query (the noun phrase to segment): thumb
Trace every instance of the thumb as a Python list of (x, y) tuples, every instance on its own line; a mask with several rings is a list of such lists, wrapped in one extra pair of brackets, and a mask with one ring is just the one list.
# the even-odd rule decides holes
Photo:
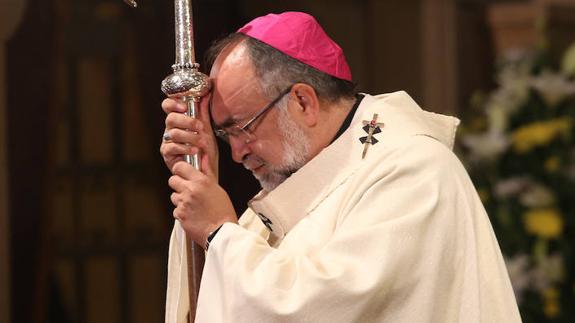
[(201, 171), (206, 175), (211, 178), (215, 179), (217, 182), (219, 179), (219, 172), (217, 162), (213, 166), (210, 162), (209, 157), (207, 154), (203, 154), (201, 160)]

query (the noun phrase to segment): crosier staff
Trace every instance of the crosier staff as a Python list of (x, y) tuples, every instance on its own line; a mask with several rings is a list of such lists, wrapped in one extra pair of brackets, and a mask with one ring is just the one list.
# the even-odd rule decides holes
[[(196, 118), (198, 114), (200, 98), (209, 92), (210, 86), (208, 77), (199, 71), (199, 65), (196, 61), (193, 38), (192, 5), (192, 0), (174, 0), (175, 12), (175, 63), (172, 67), (174, 72), (162, 81), (161, 89), (168, 97), (180, 99), (188, 105), (186, 115)], [(183, 277), (187, 277), (189, 297), (189, 321), (194, 322), (197, 300), (204, 262), (204, 252), (202, 248), (191, 240), (185, 233), (180, 223), (176, 221), (173, 230), (180, 230), (181, 236), (186, 236), (185, 252), (180, 252), (181, 255), (186, 255), (185, 259), (181, 259), (181, 264), (188, 264), (183, 267), (187, 272)], [(185, 160), (196, 169), (200, 171), (200, 154), (185, 155)], [(133, 7), (137, 6), (136, 0), (123, 0)]]

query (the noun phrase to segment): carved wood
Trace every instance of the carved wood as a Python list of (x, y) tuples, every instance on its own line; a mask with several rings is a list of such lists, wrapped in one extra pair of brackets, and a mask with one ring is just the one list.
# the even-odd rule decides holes
[(564, 0), (536, 0), (526, 3), (514, 3), (494, 4), (489, 8), (488, 19), (492, 34), (496, 55), (502, 55), (509, 51), (529, 49), (538, 46), (548, 46), (554, 56), (559, 56), (567, 46), (571, 44), (575, 38), (575, 2)]

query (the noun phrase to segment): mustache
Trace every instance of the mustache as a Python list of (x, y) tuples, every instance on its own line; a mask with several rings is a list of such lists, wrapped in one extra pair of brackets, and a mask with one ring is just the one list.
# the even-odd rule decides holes
[(243, 158), (242, 163), (245, 169), (250, 170), (250, 171), (261, 166), (265, 164), (264, 160), (256, 156), (252, 155), (248, 155)]

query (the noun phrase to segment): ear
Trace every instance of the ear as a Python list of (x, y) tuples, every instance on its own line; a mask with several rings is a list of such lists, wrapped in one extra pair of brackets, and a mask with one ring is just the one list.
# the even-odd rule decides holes
[(320, 101), (314, 88), (307, 84), (303, 83), (298, 83), (293, 86), (291, 95), (295, 97), (295, 109), (292, 109), (292, 113), (293, 117), (298, 119), (309, 127), (314, 127), (319, 122), (320, 106)]

